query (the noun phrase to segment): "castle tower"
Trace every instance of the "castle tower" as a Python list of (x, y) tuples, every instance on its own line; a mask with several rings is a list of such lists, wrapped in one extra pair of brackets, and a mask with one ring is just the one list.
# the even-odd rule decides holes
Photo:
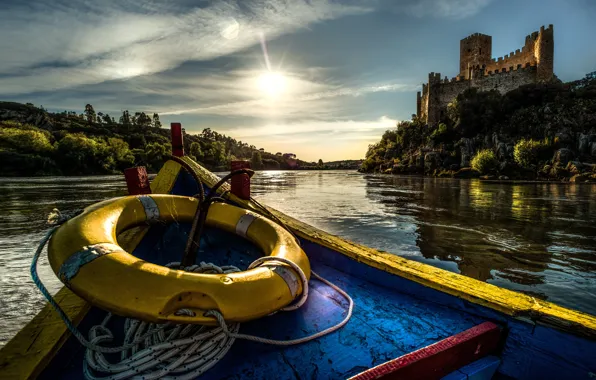
[(441, 80), (440, 74), (431, 72), (427, 83), (422, 85), (422, 92), (417, 93), (416, 105), (418, 118), (430, 124), (438, 123), (442, 117), (448, 104), (459, 94), (469, 88), (476, 88), (480, 91), (495, 90), (503, 94), (515, 89), (522, 85), (552, 81), (555, 77), (553, 65), (554, 51), (554, 29), (552, 24), (526, 36), (524, 45), (502, 57), (492, 59), (492, 36), (476, 33), (465, 38), (460, 41), (460, 66), (459, 75), (451, 80)]
[(416, 105), (417, 109), (416, 114), (417, 115), (420, 117), (421, 114), (422, 100), (421, 92), (419, 90), (417, 93)]
[(537, 81), (550, 81), (553, 77), (554, 42), (554, 29), (552, 23), (546, 29), (543, 25), (540, 29), (535, 45), (534, 53), (536, 58), (537, 68)]
[(427, 122), (430, 124), (438, 123), (440, 118), (441, 109), (440, 98), (441, 78), (440, 73), (429, 72), (428, 91), (428, 97)]
[(467, 79), (470, 79), (471, 75), (471, 69), (480, 66), (487, 65), (491, 62), (492, 54), (492, 37), (484, 34), (476, 33), (465, 38), (460, 41), (460, 77)]

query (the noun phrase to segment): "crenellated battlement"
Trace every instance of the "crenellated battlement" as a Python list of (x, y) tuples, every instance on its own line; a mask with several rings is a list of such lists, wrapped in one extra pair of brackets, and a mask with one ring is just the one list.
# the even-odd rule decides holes
[(474, 33), (465, 38), (461, 40), (470, 40), (479, 37), (488, 37), (488, 38), (492, 37), (481, 33)]
[(525, 65), (525, 63), (530, 62), (532, 66), (538, 62), (537, 51), (541, 42), (542, 36), (553, 33), (554, 29), (553, 25), (551, 23), (548, 27), (542, 26), (539, 31), (536, 31), (526, 36), (524, 46), (520, 49), (516, 49), (515, 51), (498, 58), (492, 58), (490, 62), (487, 66), (487, 71), (494, 71), (499, 69), (503, 66), (508, 67), (513, 64), (515, 67), (519, 64)]
[(501, 57), (492, 58), (492, 37), (481, 33), (474, 33), (460, 40), (460, 69), (458, 75), (449, 79), (446, 75), (442, 80), (440, 73), (431, 72), (427, 83), (422, 85), (422, 91), (417, 99), (417, 106), (418, 116), (432, 123), (441, 119), (444, 108), (455, 96), (469, 88), (479, 88), (486, 91), (491, 90), (497, 90), (501, 92), (507, 92), (524, 84), (549, 81), (553, 78), (554, 38), (554, 28), (551, 23), (548, 27), (542, 26), (536, 31), (527, 36), (523, 46)]
[(535, 70), (537, 64), (533, 64), (529, 62), (528, 62), (524, 64), (518, 63), (520, 64), (512, 65), (507, 67), (503, 67), (499, 70), (487, 70), (484, 74), (484, 76), (499, 75), (499, 74), (508, 73), (514, 71), (519, 71), (528, 69), (533, 70)]
[[(483, 77), (498, 75), (515, 71), (519, 71), (528, 69), (531, 70), (536, 70), (536, 63), (527, 62), (524, 64), (519, 63), (515, 65), (505, 66), (498, 70), (487, 70), (485, 65), (472, 67), (471, 70), (481, 73)], [(440, 79), (438, 83), (443, 84), (441, 85), (465, 81), (473, 81), (474, 79), (478, 79), (478, 77), (470, 78), (464, 78), (460, 76), (453, 77), (450, 79), (446, 76), (441, 81)], [(432, 72), (433, 76), (434, 83), (437, 83), (437, 80), (438, 74)], [(429, 90), (426, 84), (423, 84), (423, 93)]]
[(540, 74), (541, 80), (548, 80), (552, 77), (553, 43), (554, 28), (552, 24), (547, 27), (541, 26), (539, 30), (532, 33), (526, 37), (525, 43), (522, 47), (503, 56), (494, 58), (490, 57), (490, 52), (492, 49), (492, 41), (489, 36), (478, 33), (473, 34), (461, 40), (460, 45), (460, 76), (470, 79), (473, 70), (479, 65), (484, 66), (486, 71), (485, 76), (489, 72), (508, 72), (512, 66), (516, 69), (521, 64), (524, 68), (528, 62), (532, 66), (541, 66)]

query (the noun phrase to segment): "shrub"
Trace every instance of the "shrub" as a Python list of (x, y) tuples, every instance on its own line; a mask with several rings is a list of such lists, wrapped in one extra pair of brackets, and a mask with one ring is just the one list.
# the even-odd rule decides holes
[(57, 175), (61, 174), (56, 164), (56, 162), (49, 157), (43, 156), (36, 154), (25, 154), (12, 151), (2, 150), (0, 147), (0, 162), (3, 162), (0, 166), (0, 176), (23, 176), (46, 175)]
[(202, 161), (203, 157), (203, 153), (202, 153), (200, 144), (196, 142), (192, 142), (190, 146), (190, 155), (197, 161)]
[(514, 147), (514, 159), (521, 167), (528, 168), (532, 165), (536, 165), (541, 157), (550, 150), (552, 145), (546, 140), (541, 142), (530, 139), (529, 140), (521, 139), (516, 144)]
[(491, 171), (496, 169), (498, 164), (498, 160), (492, 150), (487, 149), (485, 150), (481, 150), (477, 152), (474, 156), (471, 161), (471, 167), (475, 170), (483, 174)]
[(0, 146), (4, 146), (23, 153), (30, 153), (45, 154), (53, 152), (53, 147), (49, 139), (49, 133), (39, 130), (30, 130), (14, 128), (2, 128), (0, 131)]
[(278, 161), (271, 159), (262, 159), (263, 167), (265, 169), (275, 170), (279, 170), (280, 168), (280, 164)]

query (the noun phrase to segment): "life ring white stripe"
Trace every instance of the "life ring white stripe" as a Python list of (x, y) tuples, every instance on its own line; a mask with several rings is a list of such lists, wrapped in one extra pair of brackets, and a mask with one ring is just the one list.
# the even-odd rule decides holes
[(247, 231), (250, 226), (252, 222), (258, 217), (250, 213), (248, 213), (242, 216), (241, 216), (236, 225), (236, 229), (235, 230), (237, 235), (244, 237), (246, 237)]
[(147, 221), (155, 221), (159, 220), (160, 216), (159, 208), (155, 201), (151, 196), (145, 195), (140, 195), (137, 197), (142, 204), (145, 210), (146, 216)]

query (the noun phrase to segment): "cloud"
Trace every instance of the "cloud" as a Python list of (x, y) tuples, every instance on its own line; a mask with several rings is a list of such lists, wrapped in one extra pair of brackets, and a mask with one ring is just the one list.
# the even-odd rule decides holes
[[(417, 87), (416, 85), (389, 83), (371, 85), (359, 87), (347, 87), (310, 81), (296, 76), (287, 76), (288, 93), (272, 98), (267, 97), (255, 90), (254, 78), (257, 78), (257, 72), (246, 72), (244, 78), (238, 76), (222, 81), (228, 84), (233, 84), (233, 88), (219, 87), (219, 91), (226, 91), (222, 98), (228, 99), (233, 96), (248, 95), (248, 99), (198, 107), (161, 110), (160, 115), (179, 115), (184, 114), (205, 115), (240, 116), (266, 119), (280, 117), (285, 119), (306, 118), (329, 118), (342, 113), (343, 105), (337, 102), (336, 98), (347, 97), (358, 97), (380, 92), (414, 91)], [(206, 92), (200, 87), (196, 87), (197, 94)], [(209, 96), (218, 96), (215, 92)]]
[(414, 1), (401, 1), (396, 5), (392, 0), (390, 4), (394, 11), (401, 12), (421, 18), (424, 17), (431, 17), (457, 19), (463, 19), (475, 15), (482, 9), (490, 4), (494, 0), (418, 0)]
[(370, 12), (368, 8), (355, 5), (343, 5), (326, 0), (295, 1), (291, 0), (255, 0), (243, 2), (216, 1), (206, 7), (167, 8), (154, 2), (144, 6), (136, 2), (101, 2), (102, 8), (84, 1), (44, 6), (41, 2), (27, 7), (18, 4), (0, 15), (0, 34), (10, 37), (0, 40), (0, 51), (7, 52), (0, 60), (0, 94), (18, 94), (53, 90), (156, 73), (176, 67), (187, 61), (204, 61), (231, 54), (258, 43), (259, 35), (263, 34), (269, 39), (307, 27), (312, 24), (349, 15)]

